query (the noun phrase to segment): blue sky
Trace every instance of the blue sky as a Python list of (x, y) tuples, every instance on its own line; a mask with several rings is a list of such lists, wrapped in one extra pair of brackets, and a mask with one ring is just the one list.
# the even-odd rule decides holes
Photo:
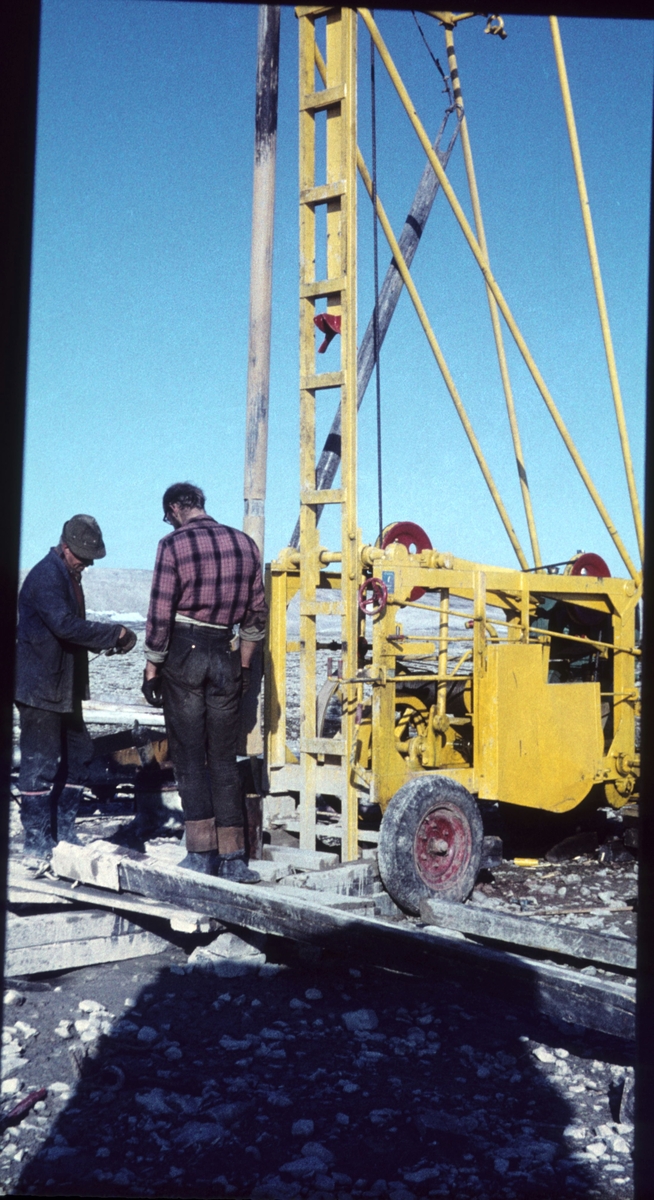
[[(106, 534), (106, 567), (150, 567), (162, 533), (160, 498), (168, 483), (188, 477), (205, 487), (212, 516), (241, 526), (248, 323), (249, 259), (257, 9), (253, 7), (135, 0), (43, 0), (22, 555), (28, 567), (56, 541), (64, 520), (77, 510), (94, 513)], [(636, 548), (547, 19), (508, 16), (506, 41), (483, 35), (484, 19), (467, 20), (457, 30), (457, 52), (493, 272), (632, 556)], [(645, 22), (566, 20), (560, 22), (637, 476), (643, 475), (645, 355), (654, 26)], [(422, 523), (438, 548), (480, 561), (510, 565), (516, 562), (407, 296), (402, 297), (381, 355), (385, 518)], [(481, 277), (444, 197), (439, 195), (413, 266), (416, 283), (525, 550), (529, 545)], [(266, 558), (285, 546), (296, 521), (298, 489), (297, 214), (297, 25), (292, 8), (282, 12)], [(619, 560), (507, 332), (509, 359), (543, 558), (556, 562), (581, 549), (599, 551), (619, 574)], [(378, 67), (378, 192), (398, 234), (424, 166), (423, 153), (380, 63)], [(409, 14), (380, 12), (378, 22), (428, 132), (436, 133), (445, 105), (441, 82)], [(371, 386), (360, 414), (359, 521), (366, 541), (376, 537), (374, 393)], [(371, 212), (366, 195), (359, 189), (359, 327), (362, 334), (372, 307)], [(368, 34), (360, 23), (360, 146), (370, 162)], [(462, 157), (457, 146), (448, 174), (469, 216)], [(441, 30), (425, 16), (420, 21), (437, 57), (446, 62)], [(320, 401), (319, 437), (331, 423), (333, 399)], [(380, 232), (380, 275), (390, 259)], [(337, 342), (325, 357), (325, 369), (336, 367)], [(335, 530), (324, 524), (324, 543), (335, 545)]]

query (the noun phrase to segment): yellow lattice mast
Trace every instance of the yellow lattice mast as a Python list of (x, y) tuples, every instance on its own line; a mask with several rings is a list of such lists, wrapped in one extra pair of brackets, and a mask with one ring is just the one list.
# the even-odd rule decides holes
[[(335, 747), (333, 738), (326, 747), (316, 728), (316, 628), (318, 615), (333, 614), (340, 616), (343, 678), (352, 678), (357, 668), (359, 555), (356, 492), (356, 381), (357, 357), (356, 298), (356, 12), (352, 9), (299, 8), (298, 12), (300, 47), (300, 478), (301, 482), (300, 539), (300, 847), (315, 849), (315, 809), (317, 758), (326, 752), (340, 754), (344, 781), (342, 793), (342, 858), (357, 857), (357, 797), (344, 768), (351, 755), (355, 737), (356, 685), (344, 685), (342, 735)], [(324, 389), (340, 391), (341, 419), (341, 487), (316, 491), (316, 394)], [(322, 601), (316, 598), (321, 568), (316, 506), (326, 504), (341, 505), (341, 551), (342, 587), (340, 600)], [(321, 374), (316, 367), (316, 327), (313, 320), (319, 310), (340, 319), (340, 370)], [(316, 122), (324, 112), (326, 153), (324, 169), (316, 158)], [(324, 84), (316, 72), (317, 25), (324, 33)], [(317, 246), (320, 208), (326, 209), (325, 246)], [(316, 278), (316, 262), (326, 264), (326, 278)]]

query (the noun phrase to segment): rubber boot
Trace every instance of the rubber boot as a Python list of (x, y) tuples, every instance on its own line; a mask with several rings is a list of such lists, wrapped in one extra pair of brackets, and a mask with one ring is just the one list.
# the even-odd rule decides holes
[(77, 845), (81, 844), (75, 829), (75, 823), (79, 808), (83, 789), (68, 786), (64, 787), (57, 800), (56, 823), (56, 838), (57, 842), (63, 841)]
[(220, 878), (233, 882), (248, 883), (260, 883), (260, 875), (248, 868), (245, 850), (240, 850), (232, 853), (219, 855), (219, 863), (218, 874)]
[(218, 845), (214, 818), (185, 822), (185, 840), (187, 852), (186, 857), (179, 863), (180, 867), (207, 875), (218, 875)]
[(26, 858), (30, 858), (41, 862), (50, 860), (54, 844), (51, 832), (50, 792), (35, 795), (23, 793), (21, 799), (21, 820), (24, 831), (24, 854)]
[(182, 868), (200, 873), (206, 875), (217, 876), (219, 873), (219, 857), (216, 850), (208, 850), (206, 851), (189, 851), (184, 858), (178, 865)]

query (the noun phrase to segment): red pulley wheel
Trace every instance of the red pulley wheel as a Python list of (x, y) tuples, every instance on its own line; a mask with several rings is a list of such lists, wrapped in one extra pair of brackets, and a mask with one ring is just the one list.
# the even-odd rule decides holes
[[(598, 578), (611, 578), (611, 573), (609, 567), (600, 555), (591, 552), (579, 555), (573, 562), (570, 569), (570, 576), (588, 576)], [(568, 608), (573, 618), (578, 624), (590, 627), (597, 627), (602, 622), (602, 614), (598, 613), (591, 609), (586, 609), (579, 605), (569, 604)]]
[(603, 559), (597, 554), (591, 552), (579, 555), (572, 564), (570, 574), (574, 576), (585, 575), (601, 578), (611, 578), (611, 573), (609, 567)]
[[(433, 548), (428, 534), (418, 524), (408, 521), (391, 523), (382, 531), (381, 547), (385, 548), (389, 545), (396, 542), (405, 546), (410, 553), (420, 553), (424, 550)], [(410, 601), (417, 601), (425, 594), (425, 589), (420, 587), (414, 587), (409, 597)]]

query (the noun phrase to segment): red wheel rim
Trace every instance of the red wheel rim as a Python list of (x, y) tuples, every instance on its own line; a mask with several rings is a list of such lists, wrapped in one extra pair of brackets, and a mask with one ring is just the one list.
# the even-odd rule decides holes
[[(405, 546), (411, 553), (411, 546), (415, 546), (415, 552), (420, 553), (424, 550), (433, 548), (429, 537), (422, 527), (413, 522), (406, 521), (402, 522), (396, 522), (389, 526), (383, 531), (381, 543), (382, 549), (391, 544), (397, 542)], [(410, 601), (418, 601), (424, 594), (426, 589), (419, 587), (414, 587), (409, 597)]]
[(415, 862), (420, 876), (430, 889), (436, 891), (453, 881), (466, 870), (472, 855), (472, 832), (466, 817), (456, 805), (444, 803), (429, 810), (423, 817), (415, 834), (414, 847)]

